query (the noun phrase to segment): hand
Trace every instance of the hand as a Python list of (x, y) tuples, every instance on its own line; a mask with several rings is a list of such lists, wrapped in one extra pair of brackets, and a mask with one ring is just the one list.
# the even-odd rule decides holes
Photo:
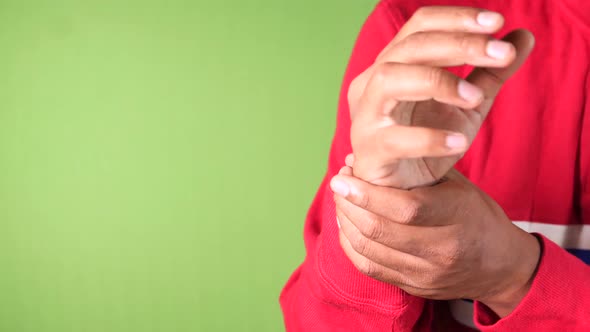
[[(351, 140), (353, 152), (355, 156), (354, 175), (370, 183), (406, 189), (434, 183), (449, 171), (474, 138), (489, 110), (501, 86), (523, 63), (532, 49), (534, 42), (533, 34), (524, 30), (513, 31), (500, 41), (491, 38), (489, 34), (496, 32), (503, 26), (503, 19), (500, 14), (464, 7), (425, 7), (419, 9), (378, 57), (375, 63), (351, 83), (348, 95), (351, 114)], [(441, 68), (465, 64), (478, 67), (464, 80)]]
[(527, 293), (540, 256), (540, 246), (535, 236), (521, 230), (511, 222), (498, 205), (488, 196), (454, 169), (441, 182), (433, 186), (414, 189), (408, 191), (373, 185), (352, 176), (352, 168), (344, 167), (331, 183), (336, 193), (334, 197), (340, 226), (340, 243), (346, 254), (361, 272), (371, 277), (397, 286), (415, 296), (439, 300), (464, 298), (481, 301), (502, 317), (510, 313)]

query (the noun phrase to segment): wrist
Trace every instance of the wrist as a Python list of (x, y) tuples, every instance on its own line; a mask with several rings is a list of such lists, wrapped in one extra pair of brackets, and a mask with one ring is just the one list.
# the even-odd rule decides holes
[(517, 230), (522, 234), (517, 239), (516, 243), (520, 244), (514, 253), (520, 257), (515, 261), (516, 263), (503, 281), (506, 285), (503, 290), (488, 299), (481, 300), (481, 302), (491, 309), (501, 318), (505, 317), (511, 313), (520, 303), (528, 293), (532, 285), (541, 256), (541, 242), (535, 235), (527, 233), (519, 229)]

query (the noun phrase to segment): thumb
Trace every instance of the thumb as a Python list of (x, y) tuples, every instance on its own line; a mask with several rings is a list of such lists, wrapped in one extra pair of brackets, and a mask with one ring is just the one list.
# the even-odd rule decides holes
[(481, 105), (478, 108), (485, 119), (492, 105), (494, 100), (505, 81), (511, 77), (522, 65), (528, 57), (532, 50), (534, 45), (534, 36), (530, 31), (522, 29), (511, 31), (502, 39), (513, 44), (516, 50), (516, 58), (508, 67), (502, 68), (477, 68), (473, 70), (467, 78), (468, 81), (478, 86), (483, 90), (485, 98)]

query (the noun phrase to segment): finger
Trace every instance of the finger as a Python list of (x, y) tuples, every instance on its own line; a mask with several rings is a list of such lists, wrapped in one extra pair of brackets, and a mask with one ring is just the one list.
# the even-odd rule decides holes
[(335, 175), (330, 182), (330, 187), (334, 193), (340, 196), (363, 210), (370, 212), (392, 221), (403, 224), (419, 224), (424, 214), (424, 210), (426, 206), (414, 192), (410, 191), (374, 185), (352, 176), (340, 175)]
[[(352, 176), (337, 175), (330, 181), (330, 186), (335, 193), (361, 209), (372, 213), (383, 218), (400, 224), (422, 226), (441, 226), (446, 225), (452, 216), (457, 216), (463, 213), (456, 201), (462, 199), (463, 190), (466, 185), (462, 182), (446, 181), (433, 186), (420, 188), (412, 190), (404, 190), (374, 185)], [(381, 231), (367, 229), (366, 234), (373, 233), (377, 234)], [(382, 226), (376, 224), (367, 226), (378, 228)]]
[[(400, 30), (393, 39), (380, 53), (376, 59), (375, 65), (386, 61), (387, 55), (394, 46), (408, 36), (417, 32), (430, 31), (461, 32), (472, 33), (491, 34), (497, 32), (504, 24), (504, 19), (501, 14), (483, 9), (469, 7), (453, 6), (429, 6), (419, 8)], [(364, 92), (367, 82), (374, 70), (374, 66), (372, 66), (356, 78), (351, 84), (349, 91), (349, 101), (354, 100)]]
[[(457, 228), (441, 226), (424, 227), (410, 224), (401, 224), (360, 208), (341, 196), (335, 195), (335, 202), (337, 210), (338, 219), (343, 221), (340, 226), (347, 236), (353, 243), (359, 253), (384, 265), (390, 266), (373, 255), (379, 255), (374, 252), (385, 247), (417, 257), (429, 260), (436, 258), (444, 247), (447, 239), (452, 239)], [(370, 243), (366, 241), (370, 241), (380, 245)]]
[(392, 47), (382, 56), (382, 60), (388, 62), (396, 62), (412, 64), (420, 64), (439, 67), (448, 67), (466, 65), (485, 67), (506, 67), (516, 58), (515, 48), (511, 43), (490, 38), (488, 35), (472, 33), (437, 31), (428, 31), (426, 32), (418, 32), (411, 34)]
[[(373, 261), (358, 253), (353, 247), (351, 243), (341, 230), (339, 236), (341, 247), (354, 266), (363, 274), (372, 278), (395, 285), (399, 287), (403, 287), (411, 285), (411, 280), (396, 268), (397, 269), (391, 269)], [(401, 263), (400, 268), (401, 270)]]
[[(371, 156), (361, 160), (363, 164), (369, 164), (373, 162), (371, 159), (378, 157), (380, 163), (392, 163), (404, 159), (427, 157), (440, 157), (461, 154), (467, 150), (469, 143), (467, 137), (462, 134), (440, 129), (423, 127), (401, 126), (397, 125), (395, 126), (379, 128), (370, 135), (375, 135), (376, 139), (363, 141), (367, 144), (377, 145), (378, 156)], [(359, 168), (364, 166), (357, 163), (354, 167)], [(360, 145), (354, 148), (363, 149)], [(375, 145), (370, 149), (375, 150)]]
[(505, 81), (511, 77), (523, 64), (530, 54), (534, 46), (534, 37), (531, 32), (524, 30), (515, 30), (502, 39), (513, 44), (516, 50), (516, 58), (507, 68), (477, 68), (468, 76), (467, 80), (481, 88), (485, 96), (485, 99), (478, 109), (483, 116), (486, 117), (494, 99), (497, 95)]
[[(473, 33), (441, 31), (419, 31), (411, 34), (402, 40), (387, 47), (381, 54), (376, 63), (391, 62), (426, 65), (436, 67), (448, 67), (466, 65), (481, 67), (506, 67), (512, 63), (516, 56), (515, 47), (509, 42), (493, 39), (487, 35)], [(350, 100), (356, 100), (363, 92), (369, 79), (377, 68), (375, 64), (359, 75), (351, 84), (349, 94)]]
[(368, 82), (364, 93), (361, 97), (359, 105), (359, 112), (372, 112), (376, 114), (388, 115), (399, 101), (419, 101), (433, 99), (440, 102), (463, 108), (470, 109), (477, 107), (483, 99), (483, 93), (480, 88), (460, 78), (446, 70), (435, 67), (397, 63), (383, 63), (377, 67), (373, 75)]
[[(430, 276), (433, 270), (428, 268), (418, 267), (415, 272), (408, 273), (411, 277), (400, 271), (398, 267), (394, 268), (389, 268), (367, 258), (355, 251), (351, 244), (341, 230), (339, 236), (341, 246), (344, 252), (356, 269), (363, 274), (374, 279), (396, 286), (411, 294), (419, 297), (440, 300), (447, 300), (457, 297), (449, 295), (456, 293), (454, 286), (450, 287), (428, 287)], [(411, 271), (414, 269), (405, 269)], [(417, 271), (423, 271), (418, 274)]]
[(335, 201), (337, 209), (337, 214), (341, 229), (353, 245), (356, 251), (368, 258), (375, 260), (381, 264), (390, 267), (385, 260), (381, 260), (374, 256), (376, 251), (388, 248), (392, 249), (415, 256), (423, 257), (423, 252), (429, 244), (424, 237), (425, 230), (423, 227), (408, 225), (404, 225), (386, 219), (369, 211), (364, 210), (348, 201), (341, 196), (335, 195)]
[(491, 34), (497, 32), (504, 24), (504, 17), (499, 13), (477, 8), (456, 6), (428, 6), (419, 8), (396, 35), (394, 42), (402, 40), (409, 35), (418, 31), (437, 31), (460, 32), (467, 32), (487, 34)]
[(364, 236), (345, 215), (339, 217), (341, 225), (341, 231), (354, 251), (364, 257), (374, 262), (387, 268), (396, 270), (409, 279), (415, 279), (415, 274), (425, 270), (429, 266), (427, 261), (408, 253), (388, 247), (380, 243), (371, 240)]
[(340, 175), (346, 175), (351, 176), (353, 175), (352, 168), (348, 166), (345, 166), (341, 168), (338, 173)]
[(345, 161), (346, 166), (352, 167), (354, 164), (354, 159), (355, 161), (354, 154), (351, 153), (346, 156)]

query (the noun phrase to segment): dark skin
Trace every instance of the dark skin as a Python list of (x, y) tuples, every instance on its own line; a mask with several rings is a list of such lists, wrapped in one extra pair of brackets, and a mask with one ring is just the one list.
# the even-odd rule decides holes
[(340, 231), (340, 242), (345, 253), (361, 272), (376, 279), (395, 285), (414, 295), (431, 299), (473, 299), (484, 303), (502, 317), (508, 315), (518, 304), (529, 290), (540, 254), (539, 244), (536, 238), (516, 227), (493, 200), (454, 169), (437, 185), (409, 190), (404, 190), (374, 185), (354, 177), (350, 167), (345, 167), (332, 181), (341, 181), (349, 186), (350, 192), (345, 196), (335, 195)]
[[(536, 238), (516, 227), (493, 200), (452, 168), (476, 135), (502, 85), (525, 61), (533, 47), (534, 39), (528, 30), (515, 30), (500, 41), (489, 37), (503, 26), (503, 19), (499, 14), (467, 7), (426, 7), (417, 12), (383, 51), (374, 64), (353, 81), (348, 93), (351, 112), (351, 140), (354, 157), (348, 156), (344, 169), (331, 181), (340, 226), (340, 240), (345, 253), (360, 271), (376, 279), (393, 284), (414, 295), (432, 299), (450, 299), (467, 298), (481, 301), (502, 317), (512, 312), (528, 291), (540, 254), (540, 247)], [(465, 81), (441, 68), (464, 64), (477, 67)]]

